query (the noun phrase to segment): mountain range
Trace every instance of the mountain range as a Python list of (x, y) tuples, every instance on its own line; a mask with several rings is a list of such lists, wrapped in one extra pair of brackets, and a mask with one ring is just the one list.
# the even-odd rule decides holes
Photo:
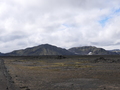
[(55, 46), (48, 44), (43, 44), (41, 45), (40, 45), (24, 49), (18, 50), (13, 51), (8, 53), (2, 54), (4, 53), (0, 53), (0, 56), (34, 56), (49, 55), (120, 55), (120, 50), (116, 49), (118, 50), (109, 50), (109, 51), (102, 48), (98, 48), (93, 46), (88, 46), (78, 47), (74, 47), (67, 50), (68, 49), (65, 49)]
[(113, 50), (108, 50), (111, 52), (115, 52), (119, 54), (120, 54), (120, 49), (115, 49)]
[(94, 46), (85, 46), (81, 47), (74, 47), (69, 49), (69, 51), (76, 53), (74, 54), (83, 55), (118, 55), (118, 53), (112, 51), (108, 51), (102, 48), (98, 48)]

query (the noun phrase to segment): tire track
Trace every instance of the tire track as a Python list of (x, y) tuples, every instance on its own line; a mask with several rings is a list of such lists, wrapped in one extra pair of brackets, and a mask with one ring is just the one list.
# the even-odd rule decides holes
[(18, 89), (14, 86), (14, 81), (12, 81), (12, 78), (8, 72), (6, 66), (5, 68), (4, 60), (2, 59), (0, 59), (0, 90), (20, 90)]

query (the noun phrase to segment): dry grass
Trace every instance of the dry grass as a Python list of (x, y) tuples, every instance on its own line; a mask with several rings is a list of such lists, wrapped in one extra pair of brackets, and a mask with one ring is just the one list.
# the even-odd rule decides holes
[[(78, 59), (61, 59), (63, 60), (56, 59), (50, 60), (52, 59), (35, 59), (34, 61), (33, 57), (31, 60), (30, 58), (26, 60), (26, 58), (4, 58), (5, 62), (5, 64), (17, 87), (21, 88), (19, 89), (22, 90), (104, 90), (102, 89), (106, 88), (106, 90), (120, 90), (120, 85), (119, 87), (120, 79), (120, 64), (118, 63), (113, 64), (111, 63), (108, 64), (104, 63), (90, 63), (87, 59), (89, 58), (86, 58), (86, 61), (80, 60), (80, 58)], [(82, 86), (81, 80), (83, 78), (85, 78), (85, 85)], [(87, 80), (91, 80), (89, 84), (91, 85), (87, 85)], [(109, 68), (112, 67), (112, 69)], [(95, 81), (98, 80), (100, 81)], [(99, 83), (102, 82), (104, 83)], [(96, 86), (93, 85), (95, 84)], [(85, 86), (86, 84), (86, 88)], [(74, 81), (71, 81), (72, 80)], [(110, 87), (111, 86), (113, 87)], [(91, 88), (93, 89), (90, 89)]]

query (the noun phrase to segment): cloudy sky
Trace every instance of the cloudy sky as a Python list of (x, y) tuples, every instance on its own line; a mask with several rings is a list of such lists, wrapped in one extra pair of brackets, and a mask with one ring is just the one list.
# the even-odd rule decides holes
[(66, 48), (68, 48), (78, 46), (89, 46), (87, 45), (101, 47), (107, 49), (116, 49), (116, 48), (120, 49), (120, 0), (0, 0), (0, 52), (8, 52), (19, 49), (23, 49), (25, 48), (47, 43), (61, 47)]

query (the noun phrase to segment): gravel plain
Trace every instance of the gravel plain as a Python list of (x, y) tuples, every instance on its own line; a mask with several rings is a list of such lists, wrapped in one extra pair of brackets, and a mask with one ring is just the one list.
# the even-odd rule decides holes
[[(0, 80), (1, 78), (0, 86), (0, 90), (120, 90), (120, 62), (119, 60), (120, 56), (73, 56), (75, 57), (69, 56), (65, 56), (61, 58), (57, 57), (58, 56), (46, 57), (39, 57), (35, 56), (37, 57), (2, 57), (3, 60), (0, 61), (2, 61), (0, 70)], [(4, 74), (4, 72), (7, 72), (7, 78)], [(6, 65), (2, 67), (3, 64), (4, 65), (4, 64)], [(2, 69), (3, 67), (7, 69)]]

